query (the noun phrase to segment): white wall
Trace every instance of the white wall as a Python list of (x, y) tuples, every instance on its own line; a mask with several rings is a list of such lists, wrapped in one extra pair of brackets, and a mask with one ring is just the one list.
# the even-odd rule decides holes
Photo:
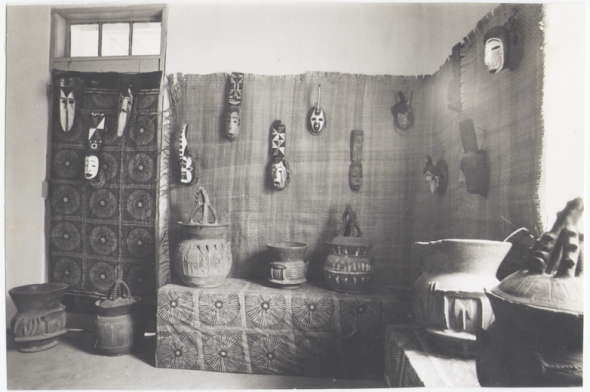
[(433, 74), (445, 62), (455, 44), (461, 42), (483, 16), (498, 5), (475, 3), (470, 4), (420, 3), (401, 4), (389, 3), (294, 3), (169, 3), (166, 71), (199, 74), (241, 72), (268, 75), (298, 74), (313, 71), (371, 74), (406, 75)]
[[(44, 225), (45, 207), (42, 195), (42, 184), (46, 177), (46, 162), (48, 139), (48, 101), (47, 88), (50, 81), (49, 54), (50, 6), (8, 6), (7, 13), (6, 125), (5, 152), (5, 194), (6, 286), (7, 290), (13, 287), (46, 281), (46, 265)], [(12, 301), (7, 299), (7, 325), (16, 312)]]

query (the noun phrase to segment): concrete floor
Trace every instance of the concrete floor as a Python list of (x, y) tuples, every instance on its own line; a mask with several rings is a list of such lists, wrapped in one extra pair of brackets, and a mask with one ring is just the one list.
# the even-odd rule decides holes
[(7, 385), (9, 390), (51, 390), (55, 389), (74, 390), (139, 390), (242, 389), (271, 389), (386, 388), (385, 380), (357, 380), (286, 376), (258, 375), (154, 368), (155, 336), (147, 336), (143, 345), (132, 354), (115, 357), (102, 356), (92, 352), (93, 334), (87, 331), (71, 331), (60, 337), (58, 345), (48, 350), (35, 353), (22, 353), (17, 351), (11, 333), (7, 333)]

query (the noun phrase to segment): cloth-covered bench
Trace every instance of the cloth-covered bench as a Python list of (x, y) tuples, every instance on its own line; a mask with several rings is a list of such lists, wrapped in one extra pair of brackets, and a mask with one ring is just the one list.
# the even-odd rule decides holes
[(228, 372), (357, 378), (383, 378), (385, 330), (387, 325), (398, 322), (403, 313), (396, 298), (385, 290), (377, 290), (364, 294), (344, 294), (329, 290), (320, 283), (308, 283), (291, 290), (270, 287), (264, 282), (255, 283), (239, 279), (227, 279), (222, 286), (214, 288), (194, 288), (173, 284), (165, 285), (158, 290), (156, 367)]

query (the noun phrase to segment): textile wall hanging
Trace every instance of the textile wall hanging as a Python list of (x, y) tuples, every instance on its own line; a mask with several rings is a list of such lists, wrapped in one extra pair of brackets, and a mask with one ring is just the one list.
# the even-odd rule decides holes
[[(51, 170), (49, 183), (50, 217), (49, 254), (51, 266), (51, 281), (69, 284), (68, 294), (85, 298), (104, 297), (115, 280), (115, 268), (121, 266), (125, 280), (134, 294), (153, 302), (155, 297), (155, 226), (158, 173), (158, 107), (161, 72), (139, 74), (55, 72), (53, 76), (54, 94), (53, 122), (51, 132)], [(85, 156), (92, 156), (93, 173), (96, 169), (96, 178), (85, 179)], [(73, 81), (75, 106), (63, 92), (64, 81)]]
[[(168, 223), (160, 241), (173, 249), (181, 238), (176, 224), (189, 214), (194, 205), (195, 187), (204, 186), (215, 198), (221, 221), (231, 224), (228, 239), (232, 245), (233, 267), (229, 277), (263, 280), (268, 274), (269, 257), (267, 243), (292, 241), (310, 244), (305, 256), (309, 264), (307, 281), (323, 280), (323, 264), (329, 252), (326, 242), (334, 236), (344, 208), (349, 203), (363, 219), (362, 230), (374, 246), (376, 284), (392, 284), (409, 279), (411, 238), (406, 229), (411, 224), (408, 209), (412, 169), (408, 157), (417, 144), (411, 134), (420, 135), (428, 119), (424, 114), (423, 77), (373, 76), (331, 73), (308, 73), (303, 75), (267, 76), (244, 74), (241, 107), (240, 137), (230, 142), (226, 136), (228, 74), (169, 76), (167, 89), (171, 104), (169, 134), (171, 140), (176, 140), (186, 123), (187, 135), (196, 158), (195, 167), (199, 174), (199, 182), (187, 187), (171, 178)], [(274, 190), (269, 180), (269, 128), (278, 118), (288, 131), (288, 160), (292, 174), (289, 187), (279, 191)], [(391, 91), (413, 91), (412, 104), (416, 113), (413, 131), (404, 136), (392, 131)], [(348, 173), (351, 160), (350, 132), (353, 128), (365, 130), (363, 145), (363, 186), (357, 191), (350, 190)], [(318, 105), (318, 85), (322, 88), (321, 107), (330, 117), (330, 131), (312, 135), (307, 128), (309, 109)], [(160, 286), (170, 282), (180, 282), (169, 266), (169, 253), (160, 252)], [(171, 157), (177, 154), (174, 142), (170, 147)]]
[[(542, 233), (539, 202), (539, 186), (543, 145), (542, 91), (543, 85), (543, 31), (538, 27), (542, 19), (542, 4), (521, 5), (505, 4), (498, 7), (495, 11), (482, 19), (461, 45), (461, 101), (462, 111), (458, 113), (448, 110), (446, 97), (450, 80), (456, 75), (449, 63), (442, 67), (425, 87), (427, 96), (433, 98), (428, 104), (434, 119), (427, 144), (421, 147), (420, 156), (415, 156), (416, 170), (420, 168), (419, 163), (427, 152), (438, 157), (444, 152), (448, 167), (448, 187), (444, 196), (433, 198), (421, 184), (411, 199), (411, 208), (414, 212), (413, 241), (427, 241), (445, 238), (463, 238), (497, 240), (502, 241), (517, 228), (524, 227), (537, 236)], [(523, 30), (524, 48), (519, 66), (513, 70), (490, 74), (483, 60), (484, 48), (483, 34), (491, 27), (505, 24), (513, 15), (517, 17)], [(461, 140), (460, 123), (469, 119), (473, 120), (478, 139), (488, 153), (487, 160), (489, 167), (489, 189), (486, 196), (468, 193), (468, 185), (460, 167), (464, 152)], [(413, 179), (418, 183), (422, 177), (417, 173)]]

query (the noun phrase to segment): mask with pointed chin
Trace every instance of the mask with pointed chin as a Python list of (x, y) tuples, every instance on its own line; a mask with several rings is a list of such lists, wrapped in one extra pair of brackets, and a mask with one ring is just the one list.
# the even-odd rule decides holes
[(75, 114), (76, 105), (75, 101), (74, 92), (72, 87), (60, 87), (60, 97), (59, 101), (60, 107), (60, 121), (63, 131), (66, 132), (70, 131), (73, 125)]
[(129, 87), (126, 94), (121, 94), (120, 99), (120, 109), (118, 121), (117, 136), (122, 136), (129, 120), (131, 113), (133, 102), (133, 95)]
[(321, 132), (322, 131), (325, 124), (325, 118), (324, 111), (320, 108), (314, 108), (316, 109), (312, 109), (312, 112), (310, 118), (310, 123), (313, 133), (317, 134)]
[(289, 171), (288, 166), (286, 162), (283, 158), (274, 158), (272, 165), (272, 184), (275, 189), (279, 190), (283, 190), (288, 186), (289, 182)]

